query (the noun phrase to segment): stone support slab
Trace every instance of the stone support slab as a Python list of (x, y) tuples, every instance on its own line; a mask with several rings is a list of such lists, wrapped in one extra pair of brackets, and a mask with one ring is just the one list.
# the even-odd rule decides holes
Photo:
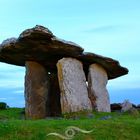
[(26, 103), (25, 108), (26, 118), (31, 119), (41, 119), (46, 117), (46, 102), (48, 91), (48, 77), (46, 69), (43, 66), (36, 62), (31, 61), (27, 61), (26, 63), (26, 67), (25, 84), (25, 101)]
[(89, 68), (88, 81), (89, 93), (89, 97), (91, 100), (92, 106), (94, 110), (101, 112), (110, 112), (110, 103), (108, 91), (107, 92), (106, 86), (108, 81), (108, 77), (106, 72), (100, 65), (96, 64), (92, 64), (92, 66), (91, 64)]
[(60, 96), (62, 113), (66, 113), (75, 112), (86, 110), (92, 110), (92, 108), (90, 100), (88, 97), (88, 92), (87, 88), (85, 75), (83, 70), (83, 66), (81, 62), (80, 61), (73, 58), (64, 58), (60, 60), (59, 60), (57, 64), (58, 73), (58, 77), (60, 88), (61, 94)]

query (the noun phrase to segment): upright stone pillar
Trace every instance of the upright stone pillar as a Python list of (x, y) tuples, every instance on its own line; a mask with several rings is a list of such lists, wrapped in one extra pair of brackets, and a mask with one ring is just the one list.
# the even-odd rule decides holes
[(43, 66), (36, 62), (31, 61), (27, 61), (26, 64), (26, 68), (25, 85), (25, 101), (26, 103), (25, 108), (26, 118), (31, 119), (41, 119), (46, 117), (46, 100), (48, 92), (48, 77), (47, 72)]
[(92, 108), (90, 100), (88, 97), (88, 92), (87, 88), (85, 75), (83, 69), (82, 63), (79, 61), (75, 59), (71, 58), (64, 58), (60, 60), (59, 60), (57, 64), (58, 73), (58, 77), (60, 88), (61, 93), (60, 97), (61, 103), (61, 107), (62, 113), (66, 113), (75, 112), (86, 110), (92, 110)]
[(108, 79), (107, 73), (106, 72), (100, 65), (96, 64), (91, 64), (89, 68), (88, 81), (89, 93), (89, 97), (91, 101), (93, 109), (100, 112), (110, 112), (110, 104), (109, 95), (107, 90), (106, 87)]

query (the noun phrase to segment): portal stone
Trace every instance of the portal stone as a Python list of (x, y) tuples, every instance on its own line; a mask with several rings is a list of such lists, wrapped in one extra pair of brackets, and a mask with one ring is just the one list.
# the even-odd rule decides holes
[(107, 91), (106, 87), (108, 79), (107, 73), (106, 72), (100, 65), (96, 64), (91, 64), (89, 68), (88, 81), (89, 93), (89, 97), (91, 101), (93, 109), (94, 110), (101, 112), (109, 112), (111, 111), (110, 107), (110, 103), (108, 91)]
[(48, 91), (48, 77), (46, 69), (43, 66), (36, 62), (31, 61), (27, 61), (26, 64), (26, 68), (25, 85), (25, 101), (26, 103), (25, 108), (26, 118), (29, 119), (41, 119), (46, 117), (46, 103)]
[(85, 75), (83, 70), (83, 66), (81, 62), (80, 61), (73, 58), (64, 58), (60, 60), (59, 60), (57, 64), (58, 73), (58, 77), (61, 94), (60, 93), (61, 107), (62, 113), (66, 113), (75, 112), (86, 110), (92, 110), (92, 108), (90, 100), (88, 97), (88, 92), (87, 88)]

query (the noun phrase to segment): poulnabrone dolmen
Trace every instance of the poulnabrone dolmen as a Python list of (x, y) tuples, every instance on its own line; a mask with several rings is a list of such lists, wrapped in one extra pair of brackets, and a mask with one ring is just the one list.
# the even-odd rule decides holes
[(90, 111), (95, 110), (101, 112), (110, 112), (110, 104), (109, 95), (107, 89), (106, 90), (107, 81), (118, 77), (127, 74), (128, 70), (120, 65), (118, 61), (92, 53), (83, 52), (85, 50), (75, 43), (59, 39), (48, 29), (42, 26), (37, 25), (33, 28), (23, 31), (18, 38), (11, 38), (4, 41), (2, 43), (0, 46), (0, 61), (11, 64), (26, 67), (25, 84), (25, 109), (26, 117), (30, 119), (38, 119), (45, 118), (48, 116), (58, 116), (64, 113), (78, 112), (86, 110)]

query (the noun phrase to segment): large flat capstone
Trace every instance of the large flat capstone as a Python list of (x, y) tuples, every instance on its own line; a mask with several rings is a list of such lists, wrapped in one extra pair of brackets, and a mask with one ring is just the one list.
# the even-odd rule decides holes
[(21, 33), (18, 38), (11, 38), (3, 41), (0, 45), (0, 62), (5, 62), (11, 64), (22, 66), (25, 66), (26, 61), (35, 61), (41, 64), (46, 67), (49, 71), (53, 71), (55, 72), (57, 71), (56, 64), (58, 61), (64, 57), (71, 57), (75, 58), (79, 60), (83, 63), (84, 70), (87, 75), (88, 71), (88, 67), (92, 64), (95, 63), (99, 64), (106, 70), (108, 77), (108, 79), (113, 79), (126, 74), (128, 73), (128, 70), (124, 67), (121, 66), (118, 61), (115, 60), (110, 58), (101, 56), (93, 53), (85, 53), (83, 48), (76, 44), (72, 42), (63, 40), (58, 38), (48, 29), (42, 26), (38, 25), (34, 27), (26, 30)]

